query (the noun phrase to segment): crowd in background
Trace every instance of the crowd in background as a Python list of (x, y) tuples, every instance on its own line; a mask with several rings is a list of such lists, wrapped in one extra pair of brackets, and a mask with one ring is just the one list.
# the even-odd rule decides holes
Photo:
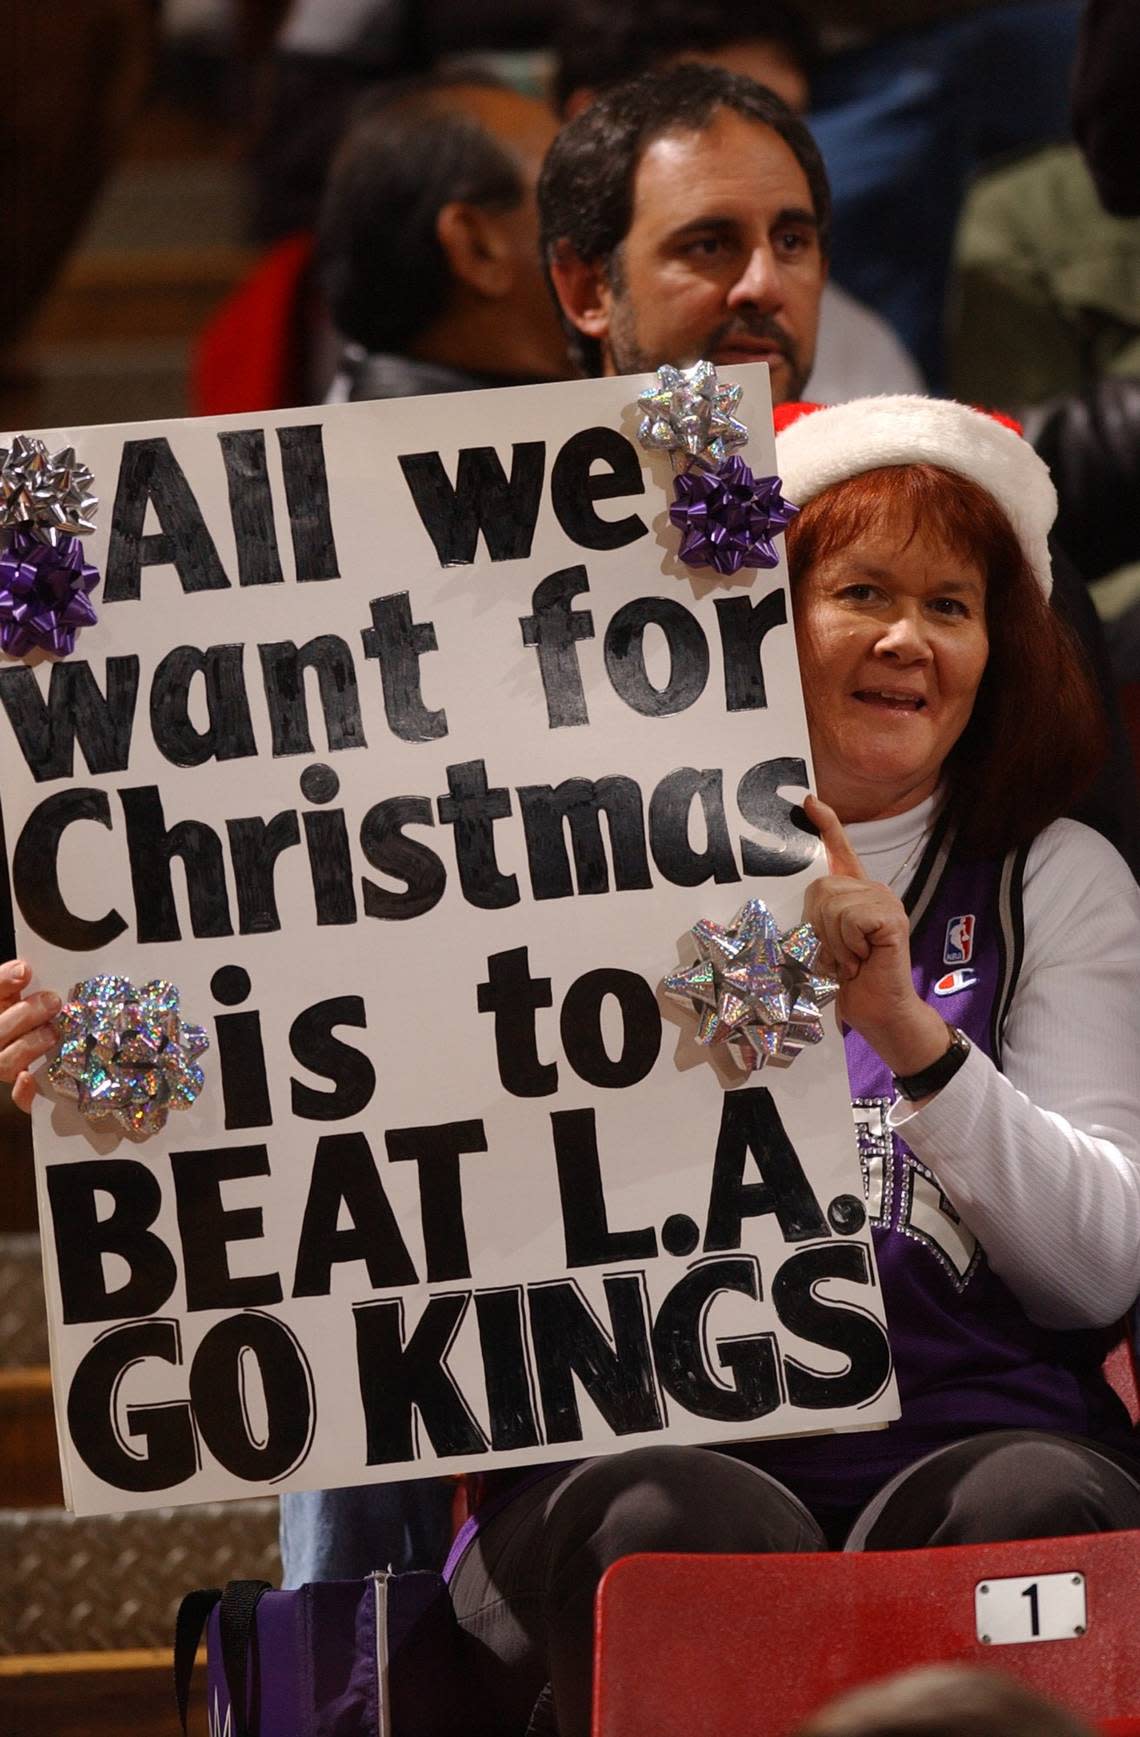
[[(251, 231), (270, 254), (315, 231), (321, 241), (306, 278), (309, 310), (291, 384), (292, 402), (325, 396), (336, 361), (342, 365), (334, 396), (376, 396), (426, 388), (363, 358), (417, 349), (402, 311), (405, 298), (420, 306), (425, 249), (417, 235), (448, 197), (495, 203), (494, 183), (474, 181), (466, 147), (461, 175), (448, 183), (438, 158), (444, 108), (463, 109), (462, 81), (492, 77), (509, 88), (485, 93), (465, 146), (502, 152), (520, 167), (527, 196), (552, 133), (604, 90), (635, 74), (695, 60), (754, 77), (808, 119), (831, 183), (830, 273), (821, 312), (816, 364), (802, 395), (829, 403), (875, 391), (938, 391), (1017, 414), (1052, 469), (1062, 501), (1056, 538), (1100, 605), (1117, 682), (1140, 680), (1140, 544), (1133, 502), (1140, 465), (1140, 175), (1129, 104), (1140, 79), (1140, 18), (1121, 0), (825, 0), (645, 0), (399, 4), (392, 0), (297, 0), (265, 34), (253, 85), (249, 154)], [(557, 377), (568, 368), (537, 273), (511, 303), (530, 335), (527, 354), (502, 355), (493, 318), (483, 331), (471, 299), (459, 312), (471, 335), (444, 347), (479, 381)], [(425, 77), (452, 84), (452, 97), (423, 88)]]
[[(16, 239), (0, 294), (0, 331), (13, 342), (64, 259), (150, 76), (238, 129), (244, 143), (249, 237), (269, 259), (321, 228), (332, 264), (304, 256), (303, 316), (289, 326), (288, 355), (277, 356), (277, 402), (308, 402), (326, 395), (342, 352), (378, 321), (421, 262), (403, 232), (417, 221), (405, 157), (425, 158), (423, 114), (447, 99), (409, 96), (409, 80), (494, 80), (468, 138), (497, 145), (532, 178), (552, 132), (608, 84), (687, 57), (756, 77), (807, 118), (828, 169), (833, 201), (830, 274), (809, 396), (829, 401), (880, 390), (936, 390), (1019, 414), (1060, 483), (1060, 540), (1100, 603), (1118, 680), (1140, 680), (1136, 517), (1128, 510), (1140, 465), (1140, 174), (1131, 104), (1140, 82), (1140, 17), (1122, 0), (857, 0), (646, 0), (471, 0), (89, 0), (66, 21), (44, 17), (17, 46), (17, 66), (77, 59), (87, 108), (42, 143), (35, 198), (16, 196)], [(354, 260), (356, 306), (370, 300), (373, 312), (338, 332), (327, 308), (338, 292), (344, 318), (345, 222), (367, 176), (367, 203), (350, 220), (370, 225), (372, 257)], [(569, 368), (544, 308), (536, 307), (530, 365), (503, 368), (490, 333), (482, 378), (555, 377)], [(13, 147), (34, 119), (35, 80), (17, 78), (0, 132)], [(360, 134), (353, 191), (329, 191), (329, 168)], [(195, 409), (266, 408), (239, 398), (232, 403), (200, 396)], [(42, 221), (43, 188), (54, 183), (51, 224)]]

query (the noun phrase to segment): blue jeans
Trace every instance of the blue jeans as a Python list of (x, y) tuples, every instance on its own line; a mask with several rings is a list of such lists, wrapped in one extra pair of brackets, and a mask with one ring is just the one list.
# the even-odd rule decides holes
[(441, 1569), (450, 1546), (452, 1484), (441, 1477), (318, 1491), (283, 1492), (280, 1499), (280, 1531), (284, 1588), (292, 1588), (314, 1581), (362, 1578), (374, 1570)]
[(901, 33), (830, 59), (816, 78), (810, 124), (827, 164), (834, 199), (833, 266), (837, 281), (894, 325), (936, 391), (943, 380), (944, 307), (955, 229), (969, 180), (987, 161), (1068, 135), (1068, 88), (1075, 47), (1079, 0), (1018, 0), (920, 30)]

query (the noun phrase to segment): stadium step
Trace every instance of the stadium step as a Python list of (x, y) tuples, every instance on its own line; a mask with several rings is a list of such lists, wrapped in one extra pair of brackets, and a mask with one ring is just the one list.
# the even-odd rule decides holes
[(0, 1654), (19, 1655), (112, 1653), (169, 1646), (177, 1608), (185, 1591), (198, 1587), (224, 1586), (230, 1578), (257, 1578), (280, 1583), (276, 1498), (269, 1498), (80, 1517), (56, 1509), (0, 1510), (0, 1560), (6, 1565), (0, 1580)]
[(49, 1368), (0, 1370), (0, 1487), (5, 1503), (22, 1508), (43, 1508), (57, 1506), (63, 1501)]
[(0, 1234), (0, 1370), (34, 1369), (47, 1365), (49, 1357), (48, 1335), (39, 1238), (34, 1232)]
[[(48, 1731), (55, 1737), (120, 1737), (129, 1730), (133, 1737), (181, 1737), (173, 1689), (172, 1653), (165, 1648), (103, 1653), (44, 1654), (17, 1658), (0, 1658), (0, 1717), (5, 1737), (36, 1737)], [(207, 1737), (204, 1688), (204, 1665), (200, 1662), (190, 1703), (189, 1737)]]

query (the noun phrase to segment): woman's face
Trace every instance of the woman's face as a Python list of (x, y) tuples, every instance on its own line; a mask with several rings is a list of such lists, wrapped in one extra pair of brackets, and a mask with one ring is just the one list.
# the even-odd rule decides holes
[(818, 791), (845, 822), (878, 818), (912, 807), (935, 791), (944, 760), (967, 725), (988, 656), (984, 574), (919, 528), (912, 533), (908, 517), (886, 514), (844, 550), (822, 560), (798, 582), (794, 596), (796, 636)]

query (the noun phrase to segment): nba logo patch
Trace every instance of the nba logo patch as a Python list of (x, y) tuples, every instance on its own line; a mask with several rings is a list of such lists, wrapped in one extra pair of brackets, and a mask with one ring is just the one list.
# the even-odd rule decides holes
[(952, 917), (947, 926), (944, 945), (943, 962), (948, 965), (958, 966), (967, 964), (972, 957), (975, 919), (973, 914)]

